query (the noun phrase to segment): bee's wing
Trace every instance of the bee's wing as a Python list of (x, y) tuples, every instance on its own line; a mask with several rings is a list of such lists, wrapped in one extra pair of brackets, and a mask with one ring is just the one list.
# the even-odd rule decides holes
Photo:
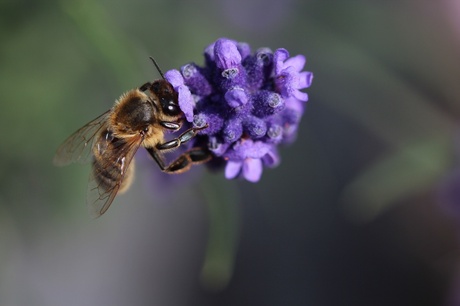
[(58, 166), (62, 166), (67, 165), (73, 162), (78, 162), (83, 163), (89, 161), (92, 154), (92, 149), (94, 141), (99, 137), (101, 131), (107, 128), (107, 119), (112, 110), (109, 110), (87, 124), (78, 130), (65, 140), (58, 149), (55, 156), (54, 155), (53, 163)]
[(105, 149), (98, 158), (94, 159), (92, 170), (89, 180), (87, 194), (87, 203), (90, 214), (94, 219), (105, 213), (110, 206), (116, 195), (120, 191), (127, 188), (133, 172), (132, 165), (130, 169), (130, 166), (135, 154), (143, 141), (141, 134), (127, 139), (114, 139), (109, 145), (101, 142), (110, 141), (102, 137), (97, 144)]

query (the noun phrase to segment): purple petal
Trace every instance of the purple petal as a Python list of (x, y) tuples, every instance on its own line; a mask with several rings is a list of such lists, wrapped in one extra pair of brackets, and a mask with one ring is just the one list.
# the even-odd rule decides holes
[(259, 181), (262, 174), (262, 172), (263, 168), (261, 159), (260, 159), (249, 158), (244, 161), (243, 166), (242, 172), (245, 179), (251, 182), (257, 182)]
[(306, 60), (305, 56), (301, 55), (297, 55), (297, 56), (287, 59), (284, 63), (284, 67), (292, 67), (294, 68), (296, 72), (300, 72), (304, 67), (306, 62)]
[(306, 72), (303, 72), (299, 73), (299, 89), (302, 89), (310, 87), (313, 79), (313, 73), (305, 71)]
[(182, 85), (177, 88), (179, 100), (179, 106), (185, 116), (187, 121), (189, 122), (193, 122), (193, 120), (194, 116), (193, 111), (195, 107), (195, 102), (191, 93), (188, 87), (184, 85)]
[(284, 63), (285, 60), (289, 57), (289, 53), (286, 49), (282, 48), (275, 50), (274, 56), (275, 70), (275, 74), (277, 75), (281, 73), (281, 70), (285, 68)]
[(271, 144), (265, 143), (261, 141), (253, 141), (250, 139), (247, 139), (236, 142), (231, 149), (226, 153), (226, 157), (232, 160), (243, 160), (247, 158), (255, 158), (257, 159), (263, 157), (271, 148)]
[(248, 157), (253, 158), (257, 158), (257, 159), (262, 157), (269, 152), (269, 151), (272, 147), (272, 145), (266, 143), (261, 141), (255, 141), (251, 147), (246, 152)]
[[(234, 143), (232, 147), (226, 152), (225, 157), (230, 160), (233, 160), (240, 161), (244, 160), (247, 156), (246, 152), (248, 145), (252, 145), (252, 140), (248, 140), (244, 141), (240, 140), (238, 142)], [(247, 143), (251, 141), (251, 144)]]
[(164, 76), (167, 81), (171, 83), (171, 84), (174, 88), (179, 87), (179, 86), (184, 84), (184, 79), (181, 74), (178, 70), (172, 69), (174, 70), (170, 70), (165, 73)]
[(225, 168), (225, 177), (228, 179), (232, 179), (238, 176), (240, 172), (243, 165), (243, 162), (228, 161)]
[(275, 82), (277, 88), (281, 95), (286, 98), (293, 96), (300, 87), (301, 81), (300, 80), (300, 76), (295, 70), (294, 66), (289, 66), (281, 71), (281, 73), (276, 77)]
[(288, 98), (291, 96), (289, 87), (290, 83), (289, 85), (290, 80), (289, 79), (289, 75), (284, 74), (280, 74), (276, 77), (275, 81), (277, 92), (279, 92), (283, 98)]
[(248, 98), (243, 88), (239, 87), (235, 87), (228, 90), (225, 94), (225, 99), (229, 105), (233, 108), (236, 108), (241, 106), (247, 103), (248, 102)]
[(267, 154), (263, 156), (262, 160), (265, 166), (272, 168), (277, 166), (280, 162), (280, 159), (278, 154), (275, 148), (272, 148)]
[(299, 90), (295, 90), (292, 95), (297, 99), (301, 101), (308, 101), (308, 94), (300, 91)]
[(242, 58), (240, 53), (235, 42), (227, 39), (219, 39), (214, 46), (214, 54), (217, 67), (224, 69), (228, 69), (233, 68), (237, 66), (241, 63)]
[(301, 116), (303, 114), (305, 106), (304, 107), (305, 103), (304, 101), (301, 101), (294, 97), (289, 98), (285, 99), (286, 107), (288, 109), (292, 111), (294, 111), (296, 118), (295, 122), (299, 122), (297, 118)]

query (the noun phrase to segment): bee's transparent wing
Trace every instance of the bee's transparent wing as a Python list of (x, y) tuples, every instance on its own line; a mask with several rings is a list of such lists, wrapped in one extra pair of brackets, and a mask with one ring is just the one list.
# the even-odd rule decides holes
[(58, 166), (63, 166), (75, 162), (85, 163), (89, 161), (92, 155), (92, 149), (94, 142), (100, 135), (103, 130), (107, 128), (107, 119), (111, 111), (110, 109), (78, 130), (65, 140), (58, 149), (55, 156), (54, 155), (53, 163)]
[[(87, 194), (87, 203), (90, 214), (93, 218), (97, 218), (107, 211), (118, 192), (124, 191), (129, 185), (133, 175), (133, 167), (132, 163), (135, 154), (143, 141), (141, 134), (127, 139), (119, 139), (111, 140), (110, 137), (103, 137), (98, 141), (98, 145), (105, 150), (95, 153), (99, 155), (93, 162), (92, 172), (89, 179)], [(105, 140), (110, 143), (104, 144)]]

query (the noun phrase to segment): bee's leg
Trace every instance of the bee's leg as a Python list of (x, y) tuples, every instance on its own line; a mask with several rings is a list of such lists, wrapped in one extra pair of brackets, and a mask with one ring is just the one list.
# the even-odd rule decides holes
[(170, 130), (175, 131), (179, 130), (181, 128), (181, 124), (178, 122), (160, 121), (160, 124), (165, 128)]
[[(197, 164), (206, 162), (211, 158), (211, 154), (208, 150), (200, 148), (193, 148), (180, 155), (177, 159), (167, 166), (163, 158), (160, 153), (162, 151), (166, 151), (177, 148), (182, 144), (187, 142), (196, 136), (197, 132), (208, 127), (208, 124), (203, 127), (193, 127), (187, 130), (174, 139), (158, 145), (154, 148), (147, 148), (147, 150), (152, 157), (158, 164), (162, 171), (169, 173), (180, 173), (188, 170), (192, 164)], [(161, 124), (166, 127), (167, 121)]]
[(174, 173), (178, 174), (189, 170), (192, 164), (198, 164), (208, 162), (211, 158), (211, 152), (205, 149), (201, 148), (193, 148), (185, 152), (169, 165), (165, 165), (165, 161), (159, 153), (159, 151), (154, 148), (148, 148), (147, 150), (152, 157), (157, 163), (161, 169), (163, 171), (167, 173)]
[[(178, 147), (182, 144), (189, 141), (191, 139), (196, 136), (197, 132), (208, 127), (208, 125), (203, 126), (205, 127), (193, 127), (189, 129), (184, 132), (178, 137), (174, 139), (164, 143), (157, 145), (156, 148), (161, 151), (164, 150), (168, 150), (173, 149)], [(162, 122), (161, 124), (166, 127), (165, 124), (168, 122)]]

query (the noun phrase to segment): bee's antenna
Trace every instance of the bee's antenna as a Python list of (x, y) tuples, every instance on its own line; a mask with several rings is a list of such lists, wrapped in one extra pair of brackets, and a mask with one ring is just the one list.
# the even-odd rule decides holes
[(157, 63), (154, 58), (150, 56), (149, 58), (150, 58), (158, 71), (163, 79), (165, 79), (164, 75)]

